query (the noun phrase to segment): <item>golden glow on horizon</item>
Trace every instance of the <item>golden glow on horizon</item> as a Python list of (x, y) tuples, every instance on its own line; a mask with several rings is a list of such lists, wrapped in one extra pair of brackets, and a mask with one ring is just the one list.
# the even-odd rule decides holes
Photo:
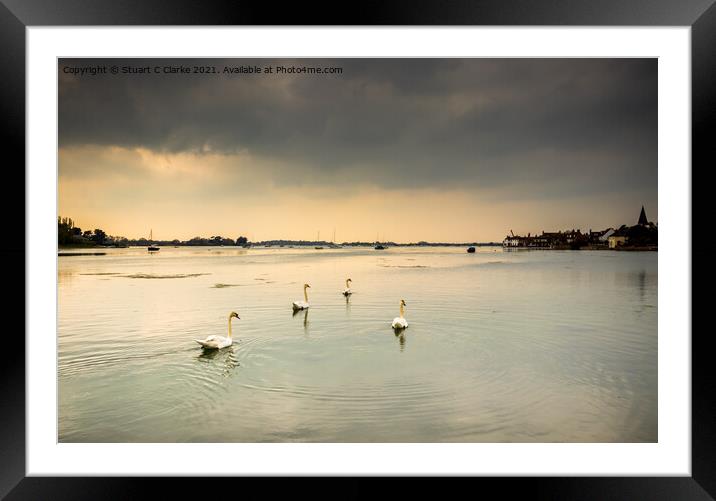
[[(148, 237), (150, 227), (156, 240), (165, 240), (220, 235), (234, 239), (243, 235), (254, 241), (276, 239), (315, 240), (319, 231), (322, 240), (331, 241), (335, 229), (337, 242), (376, 240), (402, 242), (468, 242), (501, 241), (510, 230), (521, 233), (580, 228), (584, 231), (635, 223), (643, 202), (650, 220), (657, 221), (655, 201), (644, 201), (620, 195), (529, 200), (512, 194), (506, 189), (472, 187), (395, 189), (365, 184), (356, 185), (346, 181), (323, 185), (311, 176), (293, 181), (283, 177), (291, 175), (291, 167), (264, 159), (253, 158), (248, 152), (225, 155), (212, 153), (209, 146), (197, 153), (159, 153), (146, 149), (86, 146), (59, 149), (59, 215), (73, 218), (82, 229), (102, 228), (111, 235), (133, 238)], [(634, 221), (624, 219), (623, 214), (632, 214)]]

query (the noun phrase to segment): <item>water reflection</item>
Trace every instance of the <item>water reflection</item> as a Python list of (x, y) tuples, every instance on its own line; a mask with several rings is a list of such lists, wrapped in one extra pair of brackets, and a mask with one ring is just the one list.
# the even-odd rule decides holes
[(395, 331), (395, 336), (398, 340), (400, 347), (400, 351), (403, 352), (405, 347), (406, 338), (405, 337), (405, 332), (403, 331)]
[(351, 315), (351, 307), (350, 296), (346, 296), (345, 299), (345, 313), (346, 317), (350, 317)]
[(239, 362), (236, 356), (236, 349), (233, 345), (222, 349), (202, 349), (200, 353), (196, 358), (200, 361), (206, 363), (223, 363), (222, 372), (222, 377), (228, 377), (233, 369), (239, 365)]
[(73, 271), (60, 268), (59, 270), (58, 268), (58, 283), (62, 284), (71, 282), (75, 275)]
[[(479, 249), (467, 259), (463, 248), (395, 249), (381, 257), (390, 267), (378, 266), (374, 249), (250, 251), (250, 258), (167, 248), (150, 258), (145, 249), (109, 250), (108, 255), (58, 259), (58, 438), (60, 442), (427, 442), (653, 442), (657, 440), (657, 370), (658, 270), (656, 253), (552, 252), (501, 253), (498, 267), (495, 253)], [(204, 351), (190, 339), (204, 336), (208, 330), (224, 335), (227, 313), (241, 305), (242, 321), (234, 324), (235, 345), (220, 351)], [(390, 332), (390, 320), (398, 314), (396, 300), (409, 290), (415, 308), (410, 330)], [(289, 316), (291, 296), (308, 277), (315, 287), (315, 308)], [(342, 303), (335, 282), (346, 268), (364, 283), (353, 311), (352, 296)], [(173, 276), (210, 273), (182, 279), (127, 279), (127, 275)], [(282, 277), (269, 286), (253, 277)], [(218, 284), (241, 284), (245, 287), (212, 287)], [(406, 350), (408, 332), (412, 335), (410, 353)]]
[(625, 289), (631, 290), (637, 293), (640, 304), (648, 303), (655, 296), (654, 291), (657, 289), (658, 281), (656, 273), (651, 273), (645, 269), (635, 271), (614, 273), (615, 283)]
[(212, 349), (204, 349), (202, 348), (198, 356), (197, 357), (198, 359), (207, 360), (215, 360), (222, 350)]
[(637, 273), (637, 277), (636, 281), (641, 301), (643, 302), (645, 296), (646, 290), (646, 270), (642, 270)]
[(293, 310), (292, 315), (292, 317), (296, 317), (299, 313), (303, 313), (303, 325), (305, 330), (308, 326), (308, 314), (309, 310), (307, 307), (306, 309), (300, 310)]

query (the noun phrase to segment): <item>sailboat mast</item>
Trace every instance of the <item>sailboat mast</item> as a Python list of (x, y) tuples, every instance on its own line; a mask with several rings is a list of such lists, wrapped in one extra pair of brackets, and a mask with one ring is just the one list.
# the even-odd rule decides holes
[(159, 247), (155, 246), (153, 243), (153, 231), (154, 230), (150, 229), (150, 233), (148, 245), (148, 250), (150, 253), (159, 250)]

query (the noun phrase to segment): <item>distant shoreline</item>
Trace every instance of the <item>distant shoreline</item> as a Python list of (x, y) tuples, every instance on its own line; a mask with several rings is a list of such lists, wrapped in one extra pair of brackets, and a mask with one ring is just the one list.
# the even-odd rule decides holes
[[(374, 242), (347, 242), (336, 244), (331, 242), (317, 241), (271, 241), (253, 242), (245, 244), (233, 245), (217, 244), (199, 245), (184, 243), (178, 243), (170, 241), (153, 241), (151, 245), (162, 247), (235, 247), (240, 248), (263, 247), (303, 247), (324, 246), (325, 248), (356, 247), (373, 247), (378, 243)], [(430, 242), (412, 243), (378, 242), (382, 245), (390, 247), (466, 247), (470, 246), (485, 247), (489, 247), (493, 246), (502, 247), (502, 243), (497, 242), (479, 243), (434, 243)], [(59, 250), (82, 249), (109, 248), (133, 248), (145, 247), (150, 244), (140, 243), (131, 243), (127, 245), (97, 245), (75, 244), (63, 244), (58, 246)]]
[[(538, 251), (607, 251), (630, 252), (658, 252), (658, 246), (620, 246), (616, 248), (611, 248), (600, 246), (587, 246), (578, 248), (562, 247), (544, 247), (540, 248), (520, 247), (506, 247), (499, 243), (434, 243), (408, 244), (384, 243), (386, 250), (392, 247), (403, 248), (426, 247), (498, 247), (509, 252)], [(373, 248), (375, 244), (371, 243), (345, 244), (340, 244), (304, 242), (305, 243), (282, 244), (254, 243), (246, 245), (195, 245), (154, 243), (159, 247), (170, 247), (211, 248), (213, 247), (243, 249), (285, 248), (314, 250), (316, 246), (324, 246), (320, 250), (355, 248)], [(145, 245), (112, 246), (65, 245), (60, 245), (58, 249), (58, 256), (74, 256), (107, 255), (99, 249), (129, 248), (138, 249), (145, 248)], [(83, 252), (66, 252), (68, 251), (85, 251)]]

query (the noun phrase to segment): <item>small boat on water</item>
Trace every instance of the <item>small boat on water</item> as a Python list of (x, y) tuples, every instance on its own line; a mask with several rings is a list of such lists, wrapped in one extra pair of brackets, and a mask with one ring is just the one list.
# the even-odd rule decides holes
[(153, 237), (152, 234), (152, 230), (150, 228), (149, 246), (147, 247), (148, 251), (149, 252), (156, 252), (160, 250), (160, 248), (159, 247), (152, 244)]
[(384, 250), (385, 248), (384, 246), (380, 244), (379, 235), (379, 233), (377, 233), (376, 238), (374, 249), (377, 250)]
[(467, 252), (470, 253), (475, 253), (476, 251), (475, 247), (471, 247), (473, 246), (469, 247), (468, 246)]

